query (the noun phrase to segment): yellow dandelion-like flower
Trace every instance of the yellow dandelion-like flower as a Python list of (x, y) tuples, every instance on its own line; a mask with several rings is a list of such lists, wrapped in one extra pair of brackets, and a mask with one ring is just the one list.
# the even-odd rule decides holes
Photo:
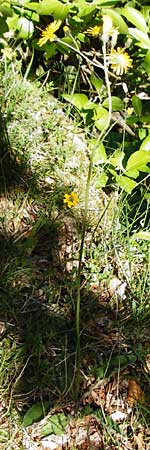
[(66, 193), (64, 197), (64, 200), (63, 200), (66, 205), (70, 208), (74, 207), (75, 206), (76, 206), (79, 201), (77, 194), (74, 192), (72, 192), (69, 194)]
[(86, 30), (86, 33), (92, 36), (93, 37), (98, 37), (102, 32), (102, 26), (100, 25), (96, 25), (93, 27), (91, 27)]
[(109, 61), (111, 65), (111, 69), (115, 72), (117, 76), (122, 75), (124, 74), (122, 73), (127, 73), (128, 69), (132, 67), (132, 60), (127, 52), (122, 48), (118, 47), (117, 50), (113, 49), (112, 49), (109, 56)]
[(45, 29), (45, 30), (42, 31), (41, 36), (41, 37), (38, 42), (38, 44), (41, 48), (45, 43), (46, 45), (47, 41), (53, 42), (56, 38), (57, 37), (55, 33), (60, 27), (61, 23), (62, 23), (61, 20), (56, 20), (48, 25)]

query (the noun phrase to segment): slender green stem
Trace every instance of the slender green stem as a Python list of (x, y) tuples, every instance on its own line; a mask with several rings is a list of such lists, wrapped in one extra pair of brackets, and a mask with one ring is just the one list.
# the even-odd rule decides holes
[(89, 192), (91, 176), (92, 168), (92, 159), (91, 157), (89, 164), (88, 174), (87, 178), (85, 196), (84, 218), (83, 225), (82, 235), (79, 254), (79, 261), (77, 277), (77, 294), (76, 315), (76, 375), (75, 384), (76, 392), (76, 396), (78, 396), (79, 389), (80, 383), (80, 361), (81, 357), (80, 352), (80, 314), (81, 292), (81, 270), (83, 253), (85, 237), (87, 222), (88, 207), (89, 197)]
[[(84, 217), (82, 235), (79, 254), (79, 262), (77, 276), (77, 293), (76, 316), (76, 370), (75, 385), (75, 389), (76, 397), (78, 396), (80, 385), (80, 363), (81, 359), (80, 338), (80, 316), (81, 294), (81, 271), (83, 254), (85, 238), (87, 223), (88, 208), (89, 198), (89, 193), (91, 177), (93, 160), (93, 154), (90, 159), (87, 178), (86, 184), (85, 197)], [(111, 92), (109, 78), (108, 74), (109, 74), (106, 57), (107, 43), (105, 39), (103, 41), (103, 56), (104, 62), (103, 69), (105, 74), (105, 78), (108, 95), (109, 109), (107, 122), (98, 139), (98, 143), (104, 139), (105, 133), (108, 128), (110, 124), (111, 114)], [(72, 48), (75, 51), (81, 56), (88, 60), (79, 50), (72, 47)], [(69, 47), (71, 48), (70, 44)]]

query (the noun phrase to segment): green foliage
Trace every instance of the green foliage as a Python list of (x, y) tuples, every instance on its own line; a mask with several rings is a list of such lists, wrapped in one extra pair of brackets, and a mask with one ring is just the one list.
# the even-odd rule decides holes
[(42, 434), (43, 436), (47, 436), (51, 434), (55, 434), (61, 436), (64, 432), (65, 427), (67, 424), (67, 418), (64, 413), (57, 413), (50, 417), (50, 418), (47, 422), (45, 426), (44, 426), (42, 430)]
[(36, 422), (37, 422), (43, 418), (47, 412), (50, 405), (49, 406), (49, 402), (43, 402), (45, 403), (39, 402), (41, 403), (37, 403), (30, 408), (28, 410), (25, 415), (23, 419), (22, 426), (24, 428), (29, 426)]

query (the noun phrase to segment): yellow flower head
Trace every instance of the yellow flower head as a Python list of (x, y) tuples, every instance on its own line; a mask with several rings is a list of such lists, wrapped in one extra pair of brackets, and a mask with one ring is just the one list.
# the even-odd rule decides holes
[(117, 76), (122, 75), (124, 74), (122, 73), (127, 73), (128, 69), (132, 67), (132, 60), (128, 54), (129, 53), (125, 52), (123, 48), (118, 47), (117, 50), (113, 49), (111, 51), (109, 57), (109, 61), (111, 65), (111, 69), (115, 72)]
[(56, 37), (55, 32), (59, 29), (62, 22), (60, 21), (62, 20), (58, 20), (51, 23), (43, 30), (41, 36), (43, 36), (39, 39), (38, 44), (41, 48), (47, 41), (53, 42), (57, 36)]
[(70, 208), (76, 206), (79, 201), (77, 194), (74, 192), (72, 192), (69, 194), (66, 193), (64, 197), (64, 200), (63, 200), (66, 205)]
[(100, 25), (96, 25), (93, 27), (91, 27), (86, 30), (86, 33), (92, 36), (93, 37), (97, 37), (101, 34), (102, 30), (102, 26)]

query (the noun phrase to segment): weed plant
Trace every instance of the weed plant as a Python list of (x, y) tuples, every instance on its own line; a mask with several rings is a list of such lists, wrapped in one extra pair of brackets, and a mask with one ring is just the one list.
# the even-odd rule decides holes
[[(91, 130), (84, 118), (85, 110), (83, 106), (73, 104), (73, 108), (77, 107), (78, 112), (74, 120), (68, 118), (70, 108), (53, 98), (53, 83), (44, 86), (38, 81), (30, 81), (22, 77), (20, 61), (13, 61), (7, 68), (2, 64), (0, 76), (3, 95), (1, 103), (1, 114), (8, 133), (2, 140), (6, 154), (6, 159), (0, 158), (3, 171), (0, 206), (1, 220), (0, 236), (1, 256), (1, 300), (0, 304), (1, 336), (0, 348), (1, 358), (0, 380), (1, 388), (2, 420), (2, 444), (5, 449), (7, 439), (9, 448), (21, 445), (21, 424), (25, 414), (34, 403), (48, 404), (48, 409), (60, 408), (73, 400), (80, 399), (84, 391), (84, 381), (102, 379), (125, 367), (132, 378), (133, 372), (145, 392), (149, 392), (149, 370), (145, 365), (149, 355), (149, 325), (150, 317), (149, 290), (150, 286), (149, 277), (150, 258), (149, 247), (148, 189), (144, 190), (144, 182), (138, 181), (136, 187), (141, 186), (141, 198), (134, 213), (135, 190), (125, 192), (117, 181), (120, 167), (116, 169), (115, 182), (113, 168), (119, 167), (111, 159), (110, 168), (106, 170), (105, 149), (102, 145), (96, 157), (94, 151), (101, 144), (109, 147), (109, 137), (106, 130), (111, 129), (111, 97), (109, 76), (106, 58), (106, 41), (103, 45), (105, 69), (105, 79), (108, 96), (108, 115), (100, 133)], [(115, 445), (116, 437), (115, 425), (101, 411), (100, 415), (108, 429), (105, 438), (106, 445)], [(149, 402), (144, 408), (139, 408), (136, 418), (148, 429), (149, 413)], [(13, 161), (13, 178), (7, 176), (6, 168), (9, 161)], [(100, 169), (103, 155), (104, 171)], [(16, 437), (16, 425), (20, 437)], [(120, 284), (114, 287), (115, 280)], [(126, 354), (129, 359), (124, 363)], [(11, 436), (7, 430), (11, 427)], [(106, 182), (102, 183), (102, 175)], [(73, 203), (71, 209), (69, 201)]]

